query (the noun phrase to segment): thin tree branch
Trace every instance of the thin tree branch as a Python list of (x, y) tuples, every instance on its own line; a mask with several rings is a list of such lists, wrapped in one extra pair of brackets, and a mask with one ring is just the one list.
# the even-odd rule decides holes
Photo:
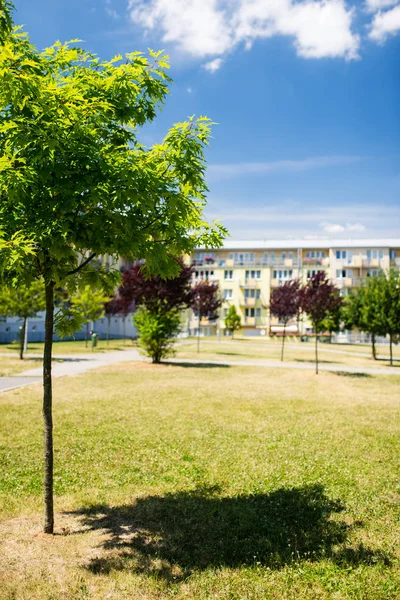
[(92, 260), (96, 255), (96, 253), (92, 253), (87, 259), (81, 263), (78, 267), (71, 271), (66, 274), (68, 276), (72, 275), (78, 272)]

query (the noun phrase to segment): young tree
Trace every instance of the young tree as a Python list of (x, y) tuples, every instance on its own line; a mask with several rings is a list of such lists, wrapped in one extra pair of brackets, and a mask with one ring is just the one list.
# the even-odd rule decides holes
[(197, 352), (200, 352), (200, 326), (202, 318), (207, 318), (211, 320), (218, 318), (219, 310), (222, 305), (223, 301), (219, 294), (218, 287), (218, 282), (202, 281), (192, 288), (192, 299), (191, 306), (198, 318)]
[(231, 333), (233, 340), (234, 336), (234, 332), (241, 328), (241, 318), (236, 309), (235, 305), (231, 305), (228, 310), (228, 312), (224, 320), (225, 324), (225, 329)]
[(113, 291), (120, 273), (91, 264), (95, 257), (107, 254), (116, 261), (120, 255), (132, 261), (137, 257), (145, 258), (147, 270), (166, 276), (175, 274), (179, 269), (172, 258), (192, 251), (195, 246), (219, 247), (225, 230), (220, 225), (206, 225), (202, 213), (206, 200), (204, 147), (208, 141), (211, 122), (205, 117), (176, 124), (167, 134), (162, 143), (146, 148), (138, 140), (137, 129), (154, 119), (168, 92), (167, 59), (161, 52), (150, 52), (150, 60), (137, 51), (106, 62), (74, 44), (57, 43), (40, 52), (30, 43), (27, 35), (0, 25), (3, 42), (0, 46), (0, 228), (10, 251), (1, 253), (2, 272), (14, 278), (21, 273), (26, 281), (43, 278), (45, 284), (46, 312), (43, 370), (44, 384), (43, 406), (45, 455), (44, 499), (45, 503), (44, 531), (52, 534), (54, 526), (53, 491), (53, 435), (51, 362), (53, 327), (66, 328), (69, 323), (61, 311), (55, 324), (54, 319), (54, 288), (90, 285)]
[(92, 289), (90, 285), (86, 285), (84, 288), (79, 290), (70, 297), (71, 311), (79, 315), (82, 322), (86, 325), (85, 330), (85, 346), (88, 347), (89, 327), (89, 323), (103, 317), (104, 315), (104, 305), (109, 297), (101, 290)]
[(364, 285), (351, 293), (345, 300), (343, 312), (344, 321), (346, 329), (351, 329), (355, 328), (371, 335), (372, 347), (372, 357), (375, 361), (377, 357), (375, 341), (377, 336), (385, 336), (387, 331), (386, 324), (385, 311), (383, 299), (383, 290), (386, 284), (386, 279), (383, 273), (373, 277), (369, 277)]
[(270, 314), (278, 318), (283, 324), (283, 331), (281, 351), (281, 361), (283, 361), (284, 353), (284, 346), (286, 334), (286, 327), (290, 320), (298, 317), (301, 309), (301, 288), (299, 280), (291, 280), (293, 281), (288, 281), (273, 290), (270, 300)]
[(143, 305), (135, 312), (134, 321), (139, 333), (139, 344), (152, 359), (152, 362), (158, 364), (164, 358), (171, 354), (174, 341), (180, 330), (181, 326), (181, 318), (179, 310), (175, 309), (152, 311)]
[(191, 284), (193, 272), (192, 267), (185, 265), (181, 259), (177, 259), (176, 264), (180, 270), (176, 276), (166, 279), (159, 276), (147, 276), (144, 267), (144, 261), (138, 261), (128, 270), (124, 272), (122, 284), (119, 289), (119, 295), (121, 302), (129, 306), (136, 306), (145, 308), (147, 312), (141, 312), (138, 320), (134, 319), (136, 325), (140, 324), (145, 327), (146, 335), (152, 330), (156, 336), (158, 345), (162, 344), (162, 332), (168, 336), (165, 341), (166, 347), (171, 348), (172, 342), (170, 333), (174, 320), (173, 311), (177, 314), (185, 308), (190, 307), (192, 299), (192, 289)]
[(338, 289), (327, 279), (325, 272), (318, 272), (310, 278), (306, 285), (302, 290), (301, 295), (301, 308), (309, 316), (315, 332), (315, 356), (316, 374), (318, 374), (318, 334), (324, 330), (324, 320), (330, 315), (335, 315), (341, 308), (343, 301)]
[(45, 301), (44, 284), (42, 280), (34, 280), (27, 284), (21, 284), (17, 287), (9, 289), (10, 301), (9, 312), (10, 316), (15, 316), (23, 319), (23, 323), (20, 338), (20, 349), (19, 356), (21, 360), (23, 359), (24, 345), (27, 323), (27, 319), (35, 317), (41, 311), (45, 310)]
[(389, 335), (390, 351), (390, 365), (393, 366), (393, 343), (397, 344), (400, 339), (400, 272), (397, 270), (391, 269), (386, 276), (382, 275), (380, 278), (380, 284), (382, 291), (381, 295), (382, 303), (379, 312), (382, 312), (384, 316), (385, 328), (385, 334)]

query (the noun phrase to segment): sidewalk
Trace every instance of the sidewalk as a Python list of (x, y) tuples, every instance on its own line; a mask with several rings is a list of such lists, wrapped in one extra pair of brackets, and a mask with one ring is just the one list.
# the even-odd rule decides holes
[[(94, 369), (117, 363), (137, 361), (143, 360), (143, 358), (136, 349), (114, 352), (109, 352), (90, 355), (89, 354), (59, 355), (53, 356), (53, 359), (60, 359), (64, 361), (60, 363), (53, 361), (52, 368), (52, 374), (53, 378), (78, 375)], [(0, 377), (0, 392), (20, 387), (42, 381), (42, 376), (43, 368), (42, 366), (24, 371), (13, 376), (4, 377)]]

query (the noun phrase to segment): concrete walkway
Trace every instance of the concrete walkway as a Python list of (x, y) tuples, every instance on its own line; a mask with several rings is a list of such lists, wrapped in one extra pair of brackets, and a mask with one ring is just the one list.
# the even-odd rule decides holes
[[(262, 360), (237, 360), (233, 361), (227, 360), (217, 360), (177, 358), (171, 358), (162, 362), (166, 363), (175, 364), (211, 365), (232, 367), (233, 366), (291, 369), (315, 370), (315, 364), (311, 363), (307, 364), (301, 364), (294, 362), (285, 362)], [(321, 363), (319, 366), (319, 371), (327, 371), (341, 373), (352, 373), (361, 375), (395, 375), (400, 376), (400, 368), (393, 367), (387, 368), (376, 368), (335, 365), (328, 365)]]
[[(53, 378), (78, 375), (91, 370), (118, 363), (137, 361), (144, 360), (136, 349), (122, 351), (89, 354), (57, 355), (53, 356), (53, 360), (61, 360), (64, 362), (53, 362), (52, 367), (52, 374)], [(13, 376), (4, 377), (0, 377), (0, 392), (5, 391), (38, 382), (42, 382), (42, 366), (24, 371)]]
[[(52, 374), (54, 378), (79, 375), (94, 369), (125, 362), (140, 361), (147, 361), (148, 359), (142, 357), (136, 349), (98, 354), (57, 355), (52, 358), (64, 360), (61, 362), (54, 362), (52, 368)], [(238, 366), (285, 369), (298, 369), (314, 371), (316, 366), (312, 363), (302, 364), (294, 362), (282, 362), (270, 360), (217, 360), (177, 358), (163, 361), (167, 364), (181, 364), (205, 366), (212, 365), (224, 367), (233, 367)], [(329, 365), (321, 363), (318, 370), (341, 373), (347, 373), (361, 376), (376, 375), (400, 375), (400, 369), (395, 367), (389, 368), (357, 367), (353, 366)], [(0, 392), (6, 391), (42, 381), (42, 367), (37, 367), (25, 371), (14, 376), (0, 377)]]

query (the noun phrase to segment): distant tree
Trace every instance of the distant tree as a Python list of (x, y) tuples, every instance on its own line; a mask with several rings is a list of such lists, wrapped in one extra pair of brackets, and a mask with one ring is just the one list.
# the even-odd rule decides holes
[(114, 296), (112, 298), (105, 302), (104, 306), (104, 310), (105, 316), (107, 320), (107, 345), (109, 344), (110, 336), (111, 320), (113, 316), (117, 315), (120, 311), (120, 304), (118, 296), (114, 292)]
[(337, 311), (336, 308), (333, 312), (329, 311), (322, 323), (322, 330), (330, 333), (329, 341), (331, 344), (332, 340), (332, 334), (340, 331), (342, 326), (343, 320), (343, 304)]
[(301, 297), (301, 305), (302, 309), (308, 316), (313, 326), (315, 334), (315, 356), (316, 374), (318, 374), (318, 334), (324, 330), (324, 320), (330, 315), (331, 317), (340, 311), (343, 301), (338, 289), (327, 279), (325, 272), (318, 272), (310, 278), (306, 285), (302, 290)]
[(378, 279), (379, 283), (377, 288), (382, 287), (382, 304), (380, 307), (380, 311), (384, 315), (385, 333), (389, 336), (390, 350), (390, 365), (393, 366), (393, 343), (397, 344), (400, 340), (400, 271), (392, 269), (385, 275), (381, 275)]
[(279, 319), (283, 325), (283, 331), (281, 351), (281, 361), (283, 361), (284, 353), (284, 346), (286, 334), (286, 329), (287, 325), (291, 319), (298, 318), (301, 308), (301, 283), (297, 280), (291, 280), (293, 281), (288, 281), (273, 290), (270, 300), (270, 313)]
[(20, 336), (20, 347), (19, 356), (21, 360), (23, 359), (24, 345), (27, 319), (35, 317), (40, 312), (45, 310), (45, 293), (44, 282), (41, 280), (34, 280), (28, 284), (21, 284), (16, 287), (9, 290), (10, 300), (9, 312), (10, 316), (15, 316), (23, 320), (23, 323)]
[(228, 310), (228, 312), (224, 319), (225, 325), (225, 329), (231, 333), (233, 340), (234, 336), (234, 332), (240, 329), (242, 325), (241, 324), (241, 318), (236, 309), (235, 305), (231, 305)]
[[(119, 289), (119, 303), (122, 308), (126, 306), (128, 310), (134, 307), (144, 307), (150, 313), (146, 318), (146, 324), (150, 323), (150, 314), (155, 328), (158, 319), (159, 321), (158, 332), (168, 331), (166, 324), (174, 322), (169, 311), (180, 311), (191, 306), (192, 300), (192, 286), (191, 286), (193, 271), (192, 267), (185, 265), (181, 259), (176, 259), (176, 263), (179, 270), (175, 277), (165, 278), (158, 276), (148, 276), (145, 271), (145, 265), (143, 261), (138, 261), (128, 270), (124, 272), (122, 283)], [(145, 321), (143, 314), (140, 318), (140, 322)], [(168, 317), (164, 317), (168, 312)]]
[(152, 359), (152, 363), (160, 363), (162, 359), (170, 355), (173, 347), (174, 339), (179, 333), (181, 326), (180, 310), (176, 309), (162, 310), (153, 311), (143, 305), (141, 305), (134, 315), (134, 323), (138, 330), (139, 334), (139, 344)]
[(376, 276), (367, 278), (365, 284), (350, 294), (345, 300), (343, 310), (343, 320), (347, 329), (357, 329), (362, 332), (367, 333), (371, 335), (372, 349), (372, 359), (377, 360), (375, 340), (377, 336), (386, 336), (387, 329), (383, 294), (386, 284), (386, 278), (383, 273)]
[(11, 295), (10, 288), (4, 285), (0, 287), (0, 317), (6, 318), (11, 315)]
[(200, 326), (202, 318), (207, 318), (211, 320), (218, 318), (220, 308), (223, 302), (222, 298), (219, 294), (218, 282), (202, 281), (192, 288), (192, 299), (191, 306), (198, 318), (197, 352), (200, 352)]
[(86, 285), (82, 290), (78, 290), (70, 299), (71, 309), (71, 313), (76, 313), (80, 316), (82, 323), (86, 324), (85, 331), (85, 346), (88, 347), (89, 327), (89, 323), (103, 317), (104, 315), (104, 305), (108, 298), (108, 296), (101, 290), (92, 289), (91, 285)]

